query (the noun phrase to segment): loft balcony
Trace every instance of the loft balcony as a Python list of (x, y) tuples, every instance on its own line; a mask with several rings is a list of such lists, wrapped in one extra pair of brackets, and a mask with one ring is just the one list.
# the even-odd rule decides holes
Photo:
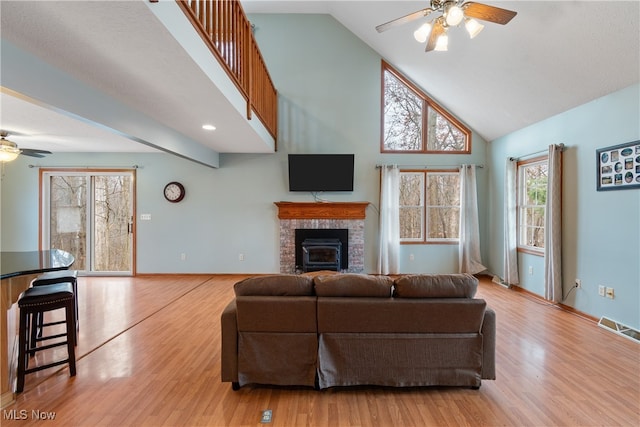
[[(68, 120), (76, 120), (110, 133), (127, 147), (121, 151), (139, 152), (164, 151), (213, 167), (219, 167), (219, 153), (273, 153), (276, 149), (277, 123), (277, 94), (251, 31), (251, 27), (238, 0), (136, 0), (123, 2), (0, 2), (2, 23), (1, 70), (2, 128), (18, 136), (42, 134), (40, 115), (62, 114)], [(73, 151), (115, 151), (106, 146), (102, 147), (86, 145), (84, 150), (53, 143), (47, 148), (54, 152)], [(202, 127), (207, 122), (217, 127), (214, 132), (203, 132)], [(29, 148), (39, 148), (36, 140), (28, 139)]]
[(243, 10), (239, 0), (176, 0), (190, 19), (195, 27), (235, 84), (247, 102), (247, 119), (251, 119), (254, 110), (273, 138), (277, 137), (277, 93), (252, 32), (252, 27)]

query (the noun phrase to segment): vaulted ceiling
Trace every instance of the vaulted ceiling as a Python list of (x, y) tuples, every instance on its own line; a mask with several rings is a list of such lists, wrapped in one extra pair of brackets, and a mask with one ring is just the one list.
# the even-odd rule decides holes
[(640, 81), (640, 1), (503, 1), (489, 0), (480, 2), (518, 12), (511, 22), (504, 26), (485, 22), (485, 29), (476, 37), (470, 40), (463, 27), (449, 29), (449, 51), (424, 53), (425, 45), (415, 41), (413, 33), (420, 25), (431, 20), (431, 16), (379, 33), (374, 29), (378, 25), (430, 6), (429, 0), (409, 1), (293, 1), (243, 0), (246, 13), (328, 13), (421, 87), (435, 99), (489, 141)]
[[(428, 1), (297, 1), (243, 0), (246, 13), (322, 13), (331, 15), (488, 141), (640, 81), (640, 3), (635, 1), (490, 1), (486, 3), (517, 11), (517, 16), (506, 26), (487, 23), (483, 32), (471, 41), (463, 29), (450, 29), (449, 52), (424, 52), (424, 46), (413, 40), (413, 32), (426, 18), (378, 34), (374, 26), (429, 6)], [(31, 55), (39, 61), (76, 79), (89, 90), (98, 92), (145, 118), (145, 123), (159, 124), (163, 135), (172, 134), (177, 139), (213, 152), (270, 152), (273, 148), (239, 120), (224, 96), (207, 78), (192, 57), (154, 13), (148, 0), (120, 2), (89, 1), (75, 2), (60, 1), (30, 2), (1, 0), (0, 7), (3, 40)], [(39, 100), (34, 94), (16, 93), (0, 75), (3, 90), (1, 94), (0, 128), (12, 131), (18, 145), (57, 151), (118, 151), (123, 152), (158, 151), (153, 142), (136, 134), (137, 130), (122, 132), (109, 122)], [(222, 124), (214, 135), (201, 131), (201, 124), (212, 120)], [(3, 76), (12, 65), (2, 50)], [(238, 139), (238, 129), (246, 134)]]

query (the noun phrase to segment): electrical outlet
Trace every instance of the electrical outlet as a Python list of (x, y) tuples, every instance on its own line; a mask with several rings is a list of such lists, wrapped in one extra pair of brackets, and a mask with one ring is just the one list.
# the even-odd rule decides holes
[(610, 287), (606, 287), (606, 297), (612, 299), (614, 298), (614, 288)]
[(265, 410), (262, 412), (261, 421), (259, 422), (264, 423), (271, 423), (273, 414), (272, 411), (273, 410)]
[(598, 288), (598, 292), (599, 296), (605, 297), (605, 286), (601, 285), (599, 285)]
[(242, 253), (240, 253), (238, 259), (239, 257), (239, 261), (244, 261), (245, 257), (244, 259), (244, 254)]
[(580, 288), (582, 287), (581, 283), (581, 279), (576, 278), (575, 281), (575, 286), (576, 288)]
[(187, 260), (186, 259), (186, 253), (181, 253), (180, 258), (183, 261)]
[(533, 275), (533, 267), (531, 266), (529, 266), (528, 270), (528, 274), (531, 275)]
[(409, 261), (414, 261), (415, 257), (414, 258), (414, 254), (410, 254), (409, 257)]

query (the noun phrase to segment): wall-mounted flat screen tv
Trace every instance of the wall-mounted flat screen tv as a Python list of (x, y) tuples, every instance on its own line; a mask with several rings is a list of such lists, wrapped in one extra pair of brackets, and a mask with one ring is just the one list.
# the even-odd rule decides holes
[(310, 192), (328, 192), (353, 191), (354, 183), (354, 154), (288, 154), (289, 191)]

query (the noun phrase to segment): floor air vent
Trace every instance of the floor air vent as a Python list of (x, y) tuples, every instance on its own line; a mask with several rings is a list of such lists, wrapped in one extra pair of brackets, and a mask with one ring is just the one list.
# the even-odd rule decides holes
[(602, 316), (598, 323), (598, 326), (611, 331), (617, 334), (632, 340), (640, 343), (640, 331), (636, 330), (632, 328)]

